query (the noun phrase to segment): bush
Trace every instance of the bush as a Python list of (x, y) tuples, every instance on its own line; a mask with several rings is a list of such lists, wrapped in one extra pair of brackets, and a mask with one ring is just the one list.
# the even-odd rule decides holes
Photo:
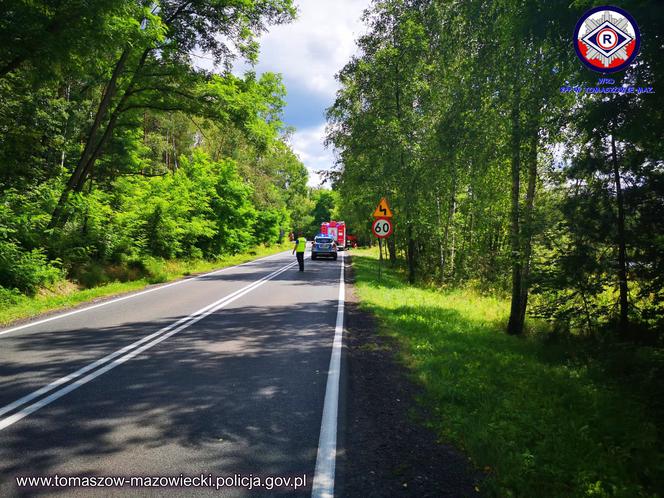
[(162, 283), (168, 280), (168, 275), (164, 261), (164, 260), (157, 258), (153, 258), (149, 257), (145, 260), (144, 264), (147, 275), (147, 279), (150, 284)]
[(254, 238), (256, 243), (261, 244), (269, 245), (278, 241), (280, 234), (281, 227), (285, 225), (285, 221), (287, 217), (287, 213), (274, 209), (266, 209), (257, 212), (254, 228)]
[(0, 286), (12, 289), (16, 289), (27, 294), (34, 295), (39, 288), (50, 285), (64, 277), (59, 260), (53, 261), (48, 260), (43, 250), (37, 249), (26, 251), (11, 241), (0, 241)]
[(110, 280), (103, 266), (96, 263), (89, 263), (82, 267), (76, 273), (74, 276), (79, 285), (85, 288), (91, 288), (108, 283)]
[(21, 295), (19, 291), (15, 289), (8, 289), (0, 286), (0, 306), (7, 306), (16, 304), (19, 302)]

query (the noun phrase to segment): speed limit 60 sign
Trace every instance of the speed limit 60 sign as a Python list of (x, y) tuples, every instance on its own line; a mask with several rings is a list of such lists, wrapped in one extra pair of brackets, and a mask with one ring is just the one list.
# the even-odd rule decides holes
[(379, 238), (387, 238), (392, 234), (393, 230), (392, 222), (386, 218), (379, 218), (375, 219), (372, 225), (372, 230), (375, 236)]

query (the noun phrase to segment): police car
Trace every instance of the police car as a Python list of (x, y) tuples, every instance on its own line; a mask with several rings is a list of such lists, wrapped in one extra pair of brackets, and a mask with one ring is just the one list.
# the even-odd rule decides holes
[(336, 260), (337, 258), (337, 244), (331, 236), (320, 234), (314, 238), (311, 251), (311, 259), (315, 260), (320, 257), (330, 257)]

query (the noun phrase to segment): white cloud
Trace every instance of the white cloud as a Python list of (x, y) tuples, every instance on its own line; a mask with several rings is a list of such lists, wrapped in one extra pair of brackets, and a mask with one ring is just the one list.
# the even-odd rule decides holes
[(289, 93), (287, 100), (286, 119), (289, 125), (296, 126), (296, 131), (291, 138), (291, 146), (309, 171), (309, 186), (320, 186), (321, 178), (317, 171), (330, 169), (334, 164), (334, 152), (324, 148), (325, 127), (324, 110), (333, 103), (338, 84), (334, 76), (350, 59), (356, 50), (356, 39), (366, 31), (361, 21), (362, 12), (370, 5), (370, 0), (302, 0), (297, 2), (298, 16), (296, 21), (286, 25), (274, 27), (260, 39), (261, 51), (258, 65), (255, 69), (258, 73), (270, 71), (282, 74)]
[(270, 71), (283, 73), (286, 83), (295, 83), (318, 95), (333, 100), (337, 87), (334, 76), (348, 61), (356, 48), (355, 41), (364, 29), (360, 20), (363, 10), (369, 6), (369, 0), (301, 0), (298, 4), (298, 18), (294, 23), (274, 27), (261, 38), (261, 52), (257, 71)]
[[(326, 150), (323, 144), (325, 135), (325, 109), (333, 103), (338, 86), (335, 76), (356, 52), (356, 39), (366, 31), (360, 19), (363, 12), (370, 4), (370, 0), (300, 0), (295, 2), (298, 8), (298, 18), (290, 24), (271, 27), (269, 32), (263, 35), (260, 40), (261, 50), (258, 63), (254, 70), (259, 74), (269, 71), (282, 74), (288, 92), (285, 119), (286, 123), (297, 128), (291, 139), (291, 146), (309, 171), (309, 186), (319, 186), (322, 178), (315, 171), (330, 169), (334, 164), (334, 154), (332, 150)], [(239, 60), (234, 65), (233, 72), (241, 74), (251, 67)], [(202, 66), (210, 66), (210, 62), (201, 61)]]
[(305, 165), (309, 173), (309, 185), (315, 187), (320, 186), (322, 178), (317, 171), (330, 169), (334, 163), (334, 156), (332, 151), (325, 148), (323, 144), (325, 136), (325, 122), (314, 127), (297, 130), (293, 135), (291, 139), (291, 147)]
[[(293, 23), (272, 27), (260, 39), (261, 50), (258, 63), (254, 70), (259, 74), (268, 71), (282, 74), (288, 92), (284, 119), (287, 125), (297, 128), (291, 139), (291, 146), (309, 171), (309, 186), (318, 186), (322, 181), (316, 171), (330, 169), (334, 164), (334, 154), (332, 150), (326, 150), (323, 144), (325, 135), (325, 110), (333, 103), (338, 85), (335, 77), (356, 51), (356, 39), (366, 31), (360, 19), (363, 12), (370, 4), (370, 0), (295, 0), (298, 10), (298, 17)], [(195, 56), (197, 65), (208, 70), (215, 70), (211, 57), (198, 52)], [(233, 66), (233, 73), (240, 75), (251, 67), (239, 58)]]

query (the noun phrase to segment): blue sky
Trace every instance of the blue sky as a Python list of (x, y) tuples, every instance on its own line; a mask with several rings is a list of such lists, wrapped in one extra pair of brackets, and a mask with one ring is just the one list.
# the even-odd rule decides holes
[(284, 121), (296, 129), (290, 144), (310, 172), (310, 185), (317, 186), (320, 180), (315, 171), (330, 168), (334, 162), (333, 151), (325, 149), (323, 144), (325, 127), (325, 109), (333, 103), (338, 86), (334, 77), (356, 51), (355, 40), (365, 31), (361, 22), (361, 14), (369, 5), (371, 0), (295, 0), (299, 13), (298, 19), (291, 24), (274, 27), (260, 39), (261, 51), (259, 63), (255, 69), (259, 73), (266, 71), (281, 73), (288, 92)]

